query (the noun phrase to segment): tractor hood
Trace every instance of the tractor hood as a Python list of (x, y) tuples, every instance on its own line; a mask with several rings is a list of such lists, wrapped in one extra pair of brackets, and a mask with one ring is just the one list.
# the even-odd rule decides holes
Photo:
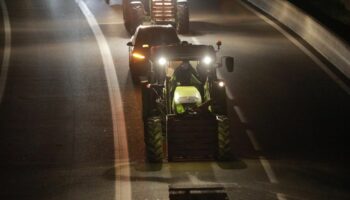
[(191, 103), (199, 105), (202, 101), (200, 92), (198, 91), (196, 87), (192, 86), (179, 86), (175, 89), (174, 96), (174, 103), (177, 104), (191, 104)]

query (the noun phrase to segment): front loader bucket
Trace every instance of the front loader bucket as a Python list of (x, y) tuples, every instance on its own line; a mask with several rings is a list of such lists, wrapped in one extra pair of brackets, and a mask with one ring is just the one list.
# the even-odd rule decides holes
[(215, 116), (209, 114), (207, 115), (184, 115), (186, 116), (169, 115), (167, 116), (166, 129), (168, 157), (168, 161), (176, 161), (199, 160), (213, 160), (216, 154), (218, 146), (218, 137), (217, 132), (218, 128), (217, 122)]

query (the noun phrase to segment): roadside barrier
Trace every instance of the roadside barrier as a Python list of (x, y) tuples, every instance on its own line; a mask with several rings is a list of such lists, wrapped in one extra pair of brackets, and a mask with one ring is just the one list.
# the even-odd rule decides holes
[(335, 34), (328, 30), (316, 20), (305, 13), (292, 4), (285, 0), (245, 0), (263, 11), (283, 24), (297, 34), (316, 50), (343, 73), (347, 78), (350, 78), (350, 49), (348, 44), (344, 41), (338, 38)]

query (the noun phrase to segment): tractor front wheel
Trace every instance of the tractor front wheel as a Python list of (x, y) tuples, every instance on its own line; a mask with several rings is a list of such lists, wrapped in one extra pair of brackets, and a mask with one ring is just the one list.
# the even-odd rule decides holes
[(161, 118), (159, 117), (149, 117), (145, 123), (145, 136), (146, 152), (146, 156), (148, 161), (154, 163), (161, 163), (163, 159), (163, 138), (162, 133)]
[(231, 155), (231, 145), (230, 136), (229, 119), (227, 116), (219, 115), (217, 116), (218, 126), (218, 160), (222, 161), (226, 161), (230, 159)]

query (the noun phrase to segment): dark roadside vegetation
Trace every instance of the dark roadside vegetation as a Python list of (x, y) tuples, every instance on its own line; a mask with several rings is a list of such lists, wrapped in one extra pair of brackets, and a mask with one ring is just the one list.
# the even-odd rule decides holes
[(312, 16), (324, 25), (349, 44), (350, 44), (350, 0), (287, 0), (292, 3), (304, 11)]

